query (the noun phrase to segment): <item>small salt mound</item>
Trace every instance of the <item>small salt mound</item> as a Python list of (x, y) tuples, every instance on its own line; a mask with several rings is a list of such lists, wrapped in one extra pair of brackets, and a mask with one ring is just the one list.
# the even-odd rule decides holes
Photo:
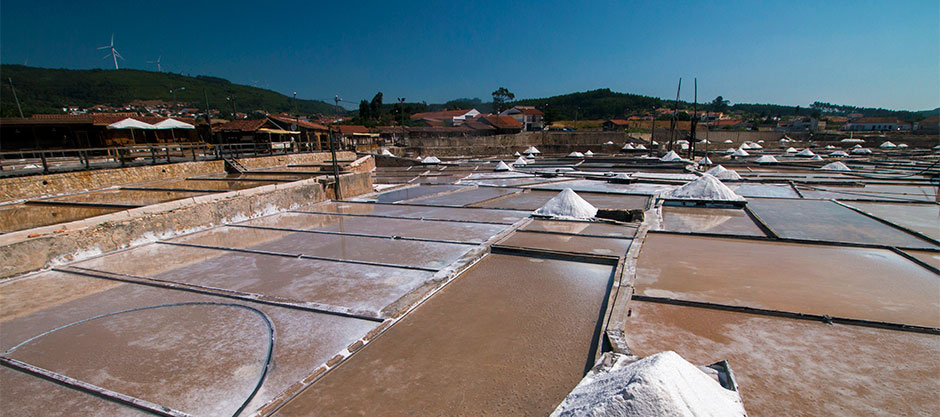
[(740, 148), (735, 151), (734, 150), (733, 156), (738, 157), (745, 157), (750, 155), (747, 151), (742, 148)]
[(739, 149), (748, 150), (752, 149), (749, 143), (748, 142), (744, 142), (739, 148)]
[(717, 201), (747, 201), (726, 186), (717, 178), (711, 174), (705, 173), (701, 177), (667, 193), (663, 194), (665, 198), (670, 199), (698, 200)]
[(634, 357), (616, 354), (606, 354), (598, 366), (591, 370), (557, 408), (552, 412), (551, 417), (588, 416), (623, 416), (627, 417), (668, 416), (747, 416), (739, 395), (735, 392), (723, 388), (716, 380), (672, 351), (665, 351), (634, 362)]
[(681, 161), (681, 157), (676, 153), (673, 151), (671, 151), (661, 158), (660, 157), (660, 161), (667, 162), (677, 161)]
[(816, 154), (809, 160), (819, 161), (824, 159), (823, 157), (817, 154)]
[(572, 158), (583, 158), (585, 155), (583, 153), (574, 151), (576, 152), (571, 152), (571, 153), (567, 155), (567, 157)]
[(855, 138), (845, 138), (840, 141), (840, 142), (847, 143), (864, 143), (864, 141), (863, 139)]
[(578, 195), (571, 188), (566, 188), (548, 201), (541, 207), (534, 212), (535, 215), (572, 219), (585, 219), (594, 217), (599, 210)]
[(895, 148), (898, 146), (889, 141), (887, 141), (878, 146), (881, 148)]
[(733, 148), (729, 148), (723, 153), (728, 154), (734, 154), (736, 150)]
[(516, 152), (512, 155), (515, 157), (519, 157), (522, 155), (518, 152)]
[(503, 171), (510, 171), (511, 167), (501, 160), (496, 167), (495, 166), (494, 171), (500, 172)]
[(722, 141), (724, 142), (722, 143), (729, 144), (733, 143), (733, 141), (729, 139), (729, 140)]
[(785, 150), (785, 153), (797, 153), (797, 150), (795, 148), (791, 147), (790, 147)]
[(620, 149), (623, 150), (634, 150), (635, 148), (633, 144), (631, 143), (627, 143)]
[(855, 145), (851, 148), (849, 149), (855, 149), (862, 148), (862, 145), (858, 144)]
[(614, 142), (613, 141), (609, 141), (604, 143), (606, 145), (614, 145)]
[(586, 157), (593, 157), (594, 155), (595, 154), (591, 151), (589, 150), (584, 153), (585, 158)]
[(512, 163), (515, 165), (525, 165), (528, 163), (524, 158), (520, 156), (517, 160)]
[(741, 180), (742, 178), (736, 171), (727, 169), (721, 165), (719, 165), (705, 172), (705, 173), (712, 175), (721, 180)]
[(634, 149), (639, 150), (646, 150), (647, 148), (642, 144), (637, 144)]
[(897, 145), (898, 148), (906, 148), (909, 146), (906, 144), (902, 143)]
[(764, 143), (764, 140), (759, 140), (758, 143)]
[(836, 149), (836, 147), (832, 145), (828, 145), (824, 148), (828, 150), (832, 149)]
[(761, 164), (771, 164), (780, 162), (774, 157), (775, 156), (770, 155), (763, 155), (755, 160), (754, 162)]
[(872, 154), (872, 150), (865, 148), (855, 148), (857, 149), (852, 149), (851, 153), (854, 154), (864, 155), (865, 154)]
[(381, 154), (381, 155), (386, 156), (394, 156), (388, 149), (384, 149)]
[(528, 147), (523, 153), (526, 154), (539, 154), (541, 153), (538, 149), (533, 146)]
[(652, 144), (653, 146), (657, 146), (660, 144), (656, 141), (653, 141)]
[(803, 157), (811, 157), (815, 155), (809, 148), (806, 148), (796, 154), (796, 156)]
[(707, 156), (702, 158), (698, 163), (701, 165), (712, 165), (713, 163)]
[(836, 171), (851, 171), (851, 169), (841, 162), (834, 162), (826, 165), (820, 168), (821, 170)]
[(755, 149), (760, 150), (758, 149), (763, 149), (763, 146), (757, 143), (752, 142), (750, 143), (751, 149)]
[(831, 152), (829, 156), (832, 157), (845, 157), (850, 156), (845, 152), (840, 150), (838, 151)]
[(420, 162), (423, 164), (437, 164), (441, 163), (441, 160), (436, 157), (432, 156), (430, 156), (425, 158)]

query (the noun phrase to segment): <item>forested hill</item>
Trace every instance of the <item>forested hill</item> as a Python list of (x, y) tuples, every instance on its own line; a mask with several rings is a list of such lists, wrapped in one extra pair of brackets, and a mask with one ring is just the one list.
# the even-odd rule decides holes
[[(204, 76), (191, 77), (178, 74), (125, 69), (117, 70), (83, 70), (51, 69), (13, 65), (1, 65), (0, 73), (3, 82), (0, 88), (0, 117), (18, 116), (8, 77), (12, 79), (17, 96), (27, 117), (34, 113), (58, 113), (65, 106), (90, 107), (96, 105), (120, 106), (136, 100), (162, 100), (170, 102), (174, 99), (170, 89), (176, 89), (176, 99), (192, 107), (205, 108), (207, 94), (210, 107), (231, 112), (231, 102), (226, 99), (234, 94), (237, 111), (248, 113), (257, 109), (273, 112), (294, 111), (293, 98), (271, 90), (235, 84), (220, 78)], [(321, 101), (297, 99), (297, 109), (302, 114), (341, 114), (346, 110)]]

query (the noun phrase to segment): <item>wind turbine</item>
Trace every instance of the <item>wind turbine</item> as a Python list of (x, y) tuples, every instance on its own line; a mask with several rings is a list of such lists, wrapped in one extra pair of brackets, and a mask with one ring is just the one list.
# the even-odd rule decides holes
[(116, 70), (119, 69), (117, 59), (119, 58), (123, 60), (125, 59), (118, 53), (114, 47), (114, 36), (112, 33), (110, 45), (96, 48), (100, 50), (106, 50), (104, 49), (110, 50), (110, 53), (102, 58), (105, 59), (112, 56), (114, 64)]
[(158, 57), (159, 58), (155, 61), (148, 61), (148, 63), (152, 64), (156, 64), (158, 71), (158, 72), (162, 72), (161, 65), (161, 63), (162, 55)]

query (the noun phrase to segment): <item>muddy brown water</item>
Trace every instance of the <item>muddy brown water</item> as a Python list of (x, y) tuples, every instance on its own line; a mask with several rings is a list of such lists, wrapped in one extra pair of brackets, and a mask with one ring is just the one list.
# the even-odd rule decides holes
[(625, 254), (633, 240), (627, 239), (617, 239), (572, 235), (553, 234), (518, 231), (499, 243), (503, 245), (568, 252), (621, 257)]
[[(172, 311), (166, 310), (161, 314), (128, 314), (117, 321), (105, 320), (97, 323), (87, 335), (78, 334), (81, 328), (74, 326), (66, 339), (42, 340), (59, 332), (35, 340), (44, 346), (41, 355), (26, 345), (15, 351), (19, 355), (39, 355), (29, 360), (42, 360), (45, 366), (88, 378), (122, 384), (144, 398), (162, 398), (166, 406), (203, 415), (218, 415), (217, 407), (230, 408), (226, 404), (245, 400), (232, 394), (234, 388), (241, 389), (243, 377), (257, 370), (258, 363), (253, 351), (259, 344), (255, 319), (244, 322), (238, 317), (247, 317), (229, 310)], [(375, 327), (375, 322), (139, 285), (107, 281), (53, 271), (11, 280), (0, 285), (0, 293), (6, 301), (16, 294), (37, 294), (37, 299), (25, 304), (2, 304), (4, 316), (0, 345), (4, 351), (30, 338), (80, 320), (134, 308), (184, 302), (202, 301), (248, 305), (260, 310), (272, 320), (277, 337), (274, 349), (274, 367), (270, 370), (262, 388), (246, 409), (249, 414), (298, 381), (313, 373), (315, 369)], [(3, 410), (34, 407), (28, 404), (47, 395), (32, 389), (45, 389), (43, 384), (7, 384), (5, 380), (0, 386), (0, 398), (4, 399)], [(176, 368), (183, 376), (188, 374), (177, 366), (190, 359), (201, 359), (208, 363), (193, 365), (206, 372), (190, 376), (199, 383), (174, 380), (170, 383), (154, 383), (153, 378)], [(55, 398), (65, 402), (43, 404), (54, 409), (81, 409), (89, 406), (87, 399), (80, 395)], [(246, 359), (238, 362), (212, 352), (249, 352), (235, 356)], [(158, 363), (139, 356), (146, 351), (165, 361)], [(167, 367), (138, 373), (138, 366)], [(61, 293), (74, 290), (79, 294), (73, 297), (61, 297)], [(102, 406), (106, 416), (112, 407)], [(175, 351), (184, 355), (174, 359)]]
[(428, 207), (409, 205), (372, 204), (364, 203), (345, 203), (329, 202), (305, 208), (306, 211), (325, 212), (344, 214), (364, 214), (411, 218), (422, 218), (442, 220), (457, 220), (511, 224), (531, 214), (527, 212), (508, 210), (497, 210), (466, 208), (454, 208)]
[(495, 225), (455, 222), (425, 221), (414, 219), (399, 219), (330, 215), (325, 215), (302, 213), (282, 213), (277, 215), (269, 216), (241, 223), (247, 225), (274, 227), (302, 230), (310, 230), (418, 238), (481, 243), (508, 227), (504, 225)]
[(129, 205), (147, 205), (186, 198), (190, 198), (206, 194), (201, 192), (154, 191), (132, 190), (112, 189), (85, 193), (77, 194), (49, 199), (50, 201), (71, 202), (96, 203), (124, 204)]
[[(531, 190), (526, 192), (487, 202), (480, 204), (481, 207), (529, 210), (535, 210), (542, 206), (549, 200), (560, 193), (556, 191)], [(643, 195), (610, 194), (592, 193), (585, 193), (577, 194), (597, 208), (612, 209), (644, 209), (650, 197)]]
[(414, 186), (382, 193), (377, 196), (376, 201), (380, 203), (389, 203), (407, 200), (431, 195), (446, 192), (458, 190), (465, 187), (453, 185), (428, 185), (426, 186)]
[(766, 236), (743, 209), (727, 209), (694, 207), (662, 206), (662, 217), (663, 229), (669, 231), (693, 233), (708, 233), (755, 236)]
[(937, 387), (940, 382), (940, 340), (938, 336), (890, 330), (770, 317), (699, 308), (634, 301), (630, 304), (632, 313), (624, 328), (632, 354), (646, 356), (667, 350), (673, 350), (691, 363), (704, 365), (727, 359), (737, 380), (745, 407), (749, 416), (813, 415), (842, 416), (875, 415), (940, 415), (940, 404), (937, 400)]
[(299, 254), (337, 259), (372, 262), (440, 269), (448, 265), (473, 248), (472, 245), (400, 240), (379, 238), (320, 234), (224, 226), (171, 240), (177, 242), (228, 248), (240, 248), (290, 254)]
[(940, 269), (940, 252), (908, 250), (904, 251), (904, 252), (936, 268)]
[(479, 187), (477, 188), (447, 194), (439, 196), (433, 196), (416, 200), (408, 201), (408, 203), (423, 205), (436, 205), (460, 207), (497, 197), (519, 192), (522, 189), (514, 188)]
[(0, 400), (3, 404), (3, 409), (0, 413), (6, 416), (53, 416), (57, 417), (86, 416), (152, 416), (152, 414), (114, 402), (42, 379), (19, 371), (4, 367), (0, 367)]
[(161, 181), (148, 183), (134, 184), (129, 186), (140, 187), (164, 188), (177, 189), (217, 190), (222, 191), (233, 191), (257, 187), (277, 183), (268, 181), (225, 181), (203, 180), (172, 179), (172, 180)]
[(118, 208), (47, 205), (14, 204), (0, 206), (0, 232), (4, 233), (69, 222), (111, 213), (122, 210)]
[(586, 235), (618, 237), (632, 237), (636, 234), (637, 226), (633, 225), (626, 225), (592, 222), (564, 221), (535, 219), (520, 230), (527, 231), (542, 231)]
[(813, 314), (934, 327), (940, 327), (940, 279), (932, 272), (888, 250), (754, 241), (750, 240), (649, 234), (641, 249), (637, 267), (637, 292), (642, 295)]
[(748, 207), (782, 237), (790, 238), (853, 243), (878, 244), (915, 248), (937, 248), (933, 244), (830, 201), (812, 200), (792, 200), (751, 198), (748, 202)]
[(888, 221), (921, 233), (934, 239), (940, 240), (940, 204), (900, 204), (851, 201), (844, 203)]
[(504, 255), (490, 255), (426, 302), (337, 368), (294, 398), (276, 415), (497, 415), (547, 415), (582, 378), (587, 363), (593, 361), (592, 342), (612, 272), (612, 266)]

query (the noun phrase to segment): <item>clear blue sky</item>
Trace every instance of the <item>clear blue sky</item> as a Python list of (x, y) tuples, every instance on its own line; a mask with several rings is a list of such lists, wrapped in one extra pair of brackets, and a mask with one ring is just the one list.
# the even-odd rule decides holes
[(106, 45), (113, 31), (117, 50), (126, 58), (121, 67), (156, 69), (146, 62), (162, 56), (163, 71), (211, 75), (313, 99), (331, 99), (335, 93), (354, 103), (382, 91), (388, 103), (403, 95), (410, 101), (442, 102), (459, 96), (486, 99), (496, 87), (506, 86), (520, 98), (534, 98), (599, 88), (668, 98), (674, 96), (677, 78), (684, 77), (682, 99), (692, 100), (691, 79), (698, 76), (700, 101), (721, 95), (735, 103), (771, 103), (806, 106), (814, 101), (920, 111), (940, 106), (940, 1), (824, 1), (580, 2), (571, 0), (464, 2), (418, 2), (414, 1), (338, 2), (144, 2), (3, 0), (0, 4), (0, 62), (81, 69), (111, 67), (96, 47)]

